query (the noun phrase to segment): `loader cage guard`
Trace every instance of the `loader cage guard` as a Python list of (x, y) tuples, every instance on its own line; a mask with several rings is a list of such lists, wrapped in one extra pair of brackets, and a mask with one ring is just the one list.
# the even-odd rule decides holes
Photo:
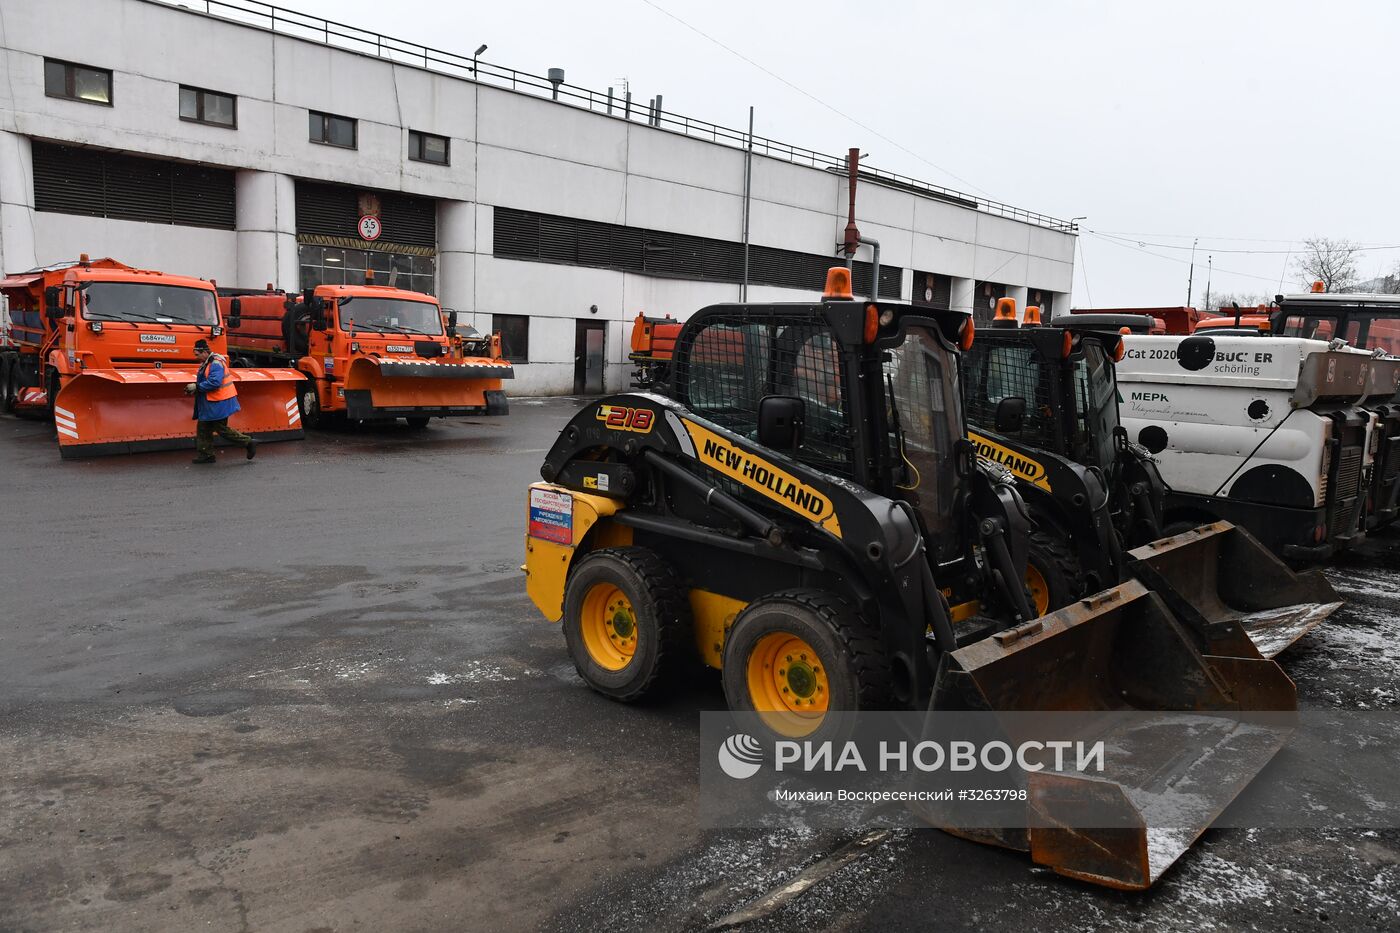
[[(1001, 338), (993, 332), (986, 335), (981, 334), (963, 357), (965, 397), (968, 422), (997, 432), (1028, 447), (1057, 452), (1065, 451), (1067, 446), (1056, 414), (1063, 408), (1053, 369), (1029, 340), (1014, 337)], [(999, 405), (1004, 399), (1018, 397), (1025, 399), (1025, 413), (1019, 430), (996, 428), (996, 414)]]

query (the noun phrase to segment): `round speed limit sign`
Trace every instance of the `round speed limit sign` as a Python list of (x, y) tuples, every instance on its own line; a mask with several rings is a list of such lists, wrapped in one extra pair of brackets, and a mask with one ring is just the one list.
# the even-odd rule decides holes
[(371, 241), (375, 240), (382, 234), (382, 225), (378, 217), (371, 215), (365, 215), (360, 217), (358, 224), (358, 231), (363, 240)]

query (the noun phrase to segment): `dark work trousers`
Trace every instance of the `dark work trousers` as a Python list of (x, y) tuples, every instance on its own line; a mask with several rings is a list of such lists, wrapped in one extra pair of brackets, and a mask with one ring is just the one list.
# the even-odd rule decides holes
[(246, 448), (252, 441), (250, 437), (228, 426), (228, 418), (211, 421), (199, 421), (197, 425), (196, 442), (196, 448), (198, 455), (202, 458), (214, 459), (214, 439), (216, 435), (223, 437), (230, 444)]

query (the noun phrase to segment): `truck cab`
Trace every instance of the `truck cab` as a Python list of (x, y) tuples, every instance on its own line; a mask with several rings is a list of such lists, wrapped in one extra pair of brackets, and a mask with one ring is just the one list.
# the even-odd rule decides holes
[[(194, 352), (195, 340), (204, 339), (215, 354), (227, 355), (227, 339), (214, 284), (208, 280), (130, 267), (113, 259), (90, 260), (84, 255), (78, 262), (6, 277), (0, 284), (10, 309), (9, 345), (0, 350), (0, 400), (6, 410), (43, 409), (53, 416), (63, 457), (192, 446), (190, 404), (183, 387), (194, 380), (199, 364)], [(285, 407), (300, 376), (281, 370), (238, 376), (241, 410), (234, 424), (264, 440), (302, 436), (301, 424)]]
[[(506, 414), (507, 404), (500, 381), (513, 378), (513, 366), (499, 356), (499, 341), (464, 340), (457, 331), (456, 312), (444, 312), (434, 296), (367, 282), (363, 285), (321, 285), (297, 295), (269, 288), (261, 292), (226, 290), (220, 299), (229, 314), (232, 348), (239, 366), (292, 365), (309, 378), (300, 396), (301, 416), (310, 424), (324, 415), (338, 415), (354, 421), (380, 421), (404, 418), (415, 427), (425, 426), (430, 418)], [(484, 348), (494, 356), (466, 356), (467, 349)]]

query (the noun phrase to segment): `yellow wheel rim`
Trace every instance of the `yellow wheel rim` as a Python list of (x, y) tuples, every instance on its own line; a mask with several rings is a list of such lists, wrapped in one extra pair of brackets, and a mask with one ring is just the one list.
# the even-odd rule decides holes
[(580, 624), (580, 630), (584, 644), (591, 659), (601, 667), (611, 671), (623, 670), (631, 661), (637, 648), (637, 624), (635, 612), (630, 602), (619, 588), (609, 583), (598, 583), (591, 587), (583, 600)]
[(746, 673), (750, 699), (765, 724), (780, 734), (791, 737), (808, 735), (821, 726), (830, 698), (830, 685), (826, 668), (815, 650), (801, 638), (786, 632), (773, 632), (761, 637), (749, 655)]
[(1033, 565), (1027, 564), (1025, 583), (1030, 592), (1033, 606), (1038, 616), (1046, 614), (1049, 610), (1050, 596), (1049, 588), (1041, 572)]

